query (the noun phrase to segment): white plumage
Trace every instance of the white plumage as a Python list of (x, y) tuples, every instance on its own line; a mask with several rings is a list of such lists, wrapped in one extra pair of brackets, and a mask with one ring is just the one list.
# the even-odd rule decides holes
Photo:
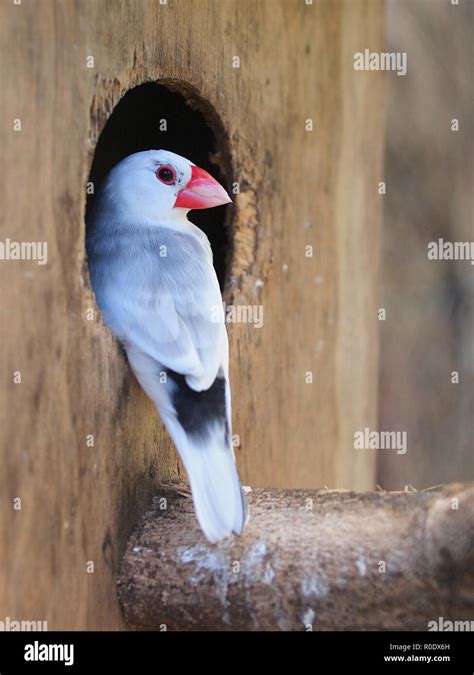
[(124, 346), (132, 369), (140, 383), (157, 408), (181, 456), (189, 478), (198, 520), (207, 538), (213, 543), (233, 533), (242, 533), (247, 517), (246, 500), (240, 485), (232, 447), (231, 402), (228, 375), (228, 343), (219, 284), (213, 267), (211, 249), (206, 235), (185, 218), (189, 208), (205, 208), (230, 201), (226, 192), (211, 176), (180, 156), (167, 151), (151, 150), (129, 156), (111, 171), (101, 187), (88, 220), (87, 248), (92, 285), (105, 321)]

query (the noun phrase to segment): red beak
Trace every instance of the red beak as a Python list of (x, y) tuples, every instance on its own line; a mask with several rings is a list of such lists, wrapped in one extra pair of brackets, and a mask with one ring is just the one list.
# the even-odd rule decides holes
[(201, 209), (214, 207), (231, 202), (231, 199), (223, 187), (206, 171), (196, 166), (192, 166), (192, 174), (191, 179), (183, 190), (179, 193), (174, 206), (178, 208), (193, 209)]

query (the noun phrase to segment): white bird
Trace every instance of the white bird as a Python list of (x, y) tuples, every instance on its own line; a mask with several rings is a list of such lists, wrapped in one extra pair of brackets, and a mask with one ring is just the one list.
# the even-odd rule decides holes
[(198, 521), (209, 542), (216, 542), (234, 533), (241, 534), (248, 519), (247, 501), (241, 487), (232, 446), (231, 403), (228, 370), (228, 344), (221, 293), (212, 262), (211, 247), (205, 234), (187, 219), (188, 210), (217, 206), (231, 201), (225, 190), (210, 174), (177, 154), (162, 150), (150, 150), (128, 156), (112, 169), (98, 191), (88, 220), (87, 251), (92, 285), (105, 322), (125, 348), (130, 365), (142, 387), (154, 403), (181, 457), (188, 475)]

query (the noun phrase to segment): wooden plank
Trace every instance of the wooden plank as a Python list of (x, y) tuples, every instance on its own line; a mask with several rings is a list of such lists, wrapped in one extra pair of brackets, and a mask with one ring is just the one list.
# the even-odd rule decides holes
[[(316, 2), (311, 7), (299, 0), (189, 0), (161, 5), (154, 0), (58, 1), (1, 4), (3, 157), (2, 204), (3, 238), (48, 242), (48, 264), (4, 262), (0, 263), (2, 362), (0, 513), (0, 605), (2, 614), (14, 618), (47, 620), (50, 629), (111, 629), (124, 627), (115, 593), (115, 572), (128, 533), (148, 503), (157, 483), (179, 474), (178, 460), (152, 407), (129, 372), (124, 356), (99, 319), (87, 321), (87, 310), (94, 308), (84, 251), (85, 187), (97, 138), (108, 114), (129, 88), (144, 81), (175, 77), (195, 86), (218, 112), (229, 135), (235, 175), (241, 186), (234, 220), (235, 250), (228, 302), (264, 305), (264, 328), (243, 324), (230, 324), (235, 433), (241, 438), (238, 460), (244, 481), (253, 485), (372, 487), (374, 459), (353, 449), (353, 431), (375, 423), (376, 362), (376, 257), (379, 208), (375, 190), (379, 179), (382, 138), (381, 75), (352, 71), (352, 54), (364, 46), (379, 50), (383, 31), (382, 2)], [(21, 371), (22, 384), (13, 384), (13, 371)], [(313, 371), (314, 384), (305, 384), (305, 371)], [(11, 131), (16, 117), (22, 120), (21, 132)], [(314, 258), (304, 257), (307, 244), (314, 246)], [(232, 69), (232, 56), (240, 56), (241, 68)], [(305, 131), (305, 119), (313, 118), (314, 131)], [(11, 508), (15, 497), (22, 498), (20, 511)], [(88, 56), (94, 57), (94, 68), (85, 67)], [(94, 573), (88, 573), (87, 561), (94, 562)], [(95, 446), (86, 445), (91, 433)]]

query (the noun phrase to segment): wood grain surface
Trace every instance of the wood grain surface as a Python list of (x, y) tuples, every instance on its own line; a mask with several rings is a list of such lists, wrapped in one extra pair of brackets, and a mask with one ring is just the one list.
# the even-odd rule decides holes
[[(86, 187), (95, 145), (110, 112), (129, 88), (146, 81), (174, 78), (192, 85), (216, 109), (228, 134), (234, 175), (240, 184), (232, 224), (235, 246), (227, 302), (264, 305), (264, 327), (230, 323), (231, 374), (234, 402), (234, 431), (241, 439), (236, 455), (244, 482), (255, 486), (371, 489), (374, 485), (374, 456), (353, 449), (353, 432), (376, 424), (377, 322), (377, 267), (383, 125), (382, 74), (353, 71), (353, 52), (369, 48), (380, 52), (383, 34), (383, 2), (361, 0), (304, 2), (300, 0), (171, 0), (164, 6), (153, 0), (25, 0), (19, 5), (4, 1), (0, 9), (3, 173), (1, 184), (2, 239), (48, 242), (48, 265), (41, 266), (32, 261), (0, 261), (1, 401), (0, 618), (47, 620), (49, 629), (124, 629), (116, 594), (115, 573), (128, 534), (149, 503), (158, 483), (180, 474), (177, 456), (155, 411), (131, 375), (122, 352), (98, 315), (89, 283), (84, 246)], [(304, 130), (307, 118), (313, 119), (313, 132)], [(232, 68), (232, 57), (240, 56), (240, 68)], [(313, 257), (305, 257), (305, 246), (313, 245)], [(307, 370), (313, 372), (313, 384), (305, 383)], [(14, 131), (14, 119), (21, 119), (21, 131)], [(21, 383), (14, 383), (14, 372), (21, 372)]]

